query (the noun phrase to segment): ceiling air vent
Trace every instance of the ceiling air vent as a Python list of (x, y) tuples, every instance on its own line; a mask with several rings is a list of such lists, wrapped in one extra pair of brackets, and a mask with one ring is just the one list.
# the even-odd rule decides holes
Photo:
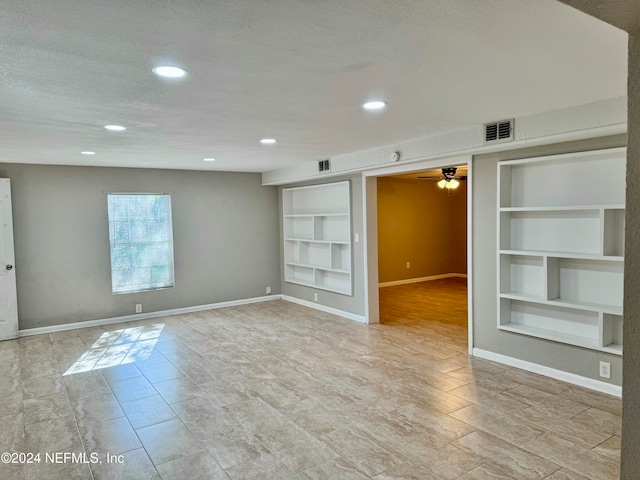
[(512, 119), (489, 123), (484, 125), (484, 144), (492, 143), (507, 142), (513, 140), (513, 119)]
[(330, 163), (329, 159), (324, 159), (326, 160), (322, 160), (318, 161), (318, 171), (321, 172), (326, 172), (330, 171)]

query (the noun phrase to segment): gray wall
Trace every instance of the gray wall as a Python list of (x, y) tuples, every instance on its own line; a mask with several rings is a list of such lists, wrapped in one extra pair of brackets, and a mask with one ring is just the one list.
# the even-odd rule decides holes
[[(24, 329), (135, 314), (135, 303), (143, 303), (144, 313), (266, 295), (265, 286), (271, 286), (275, 295), (280, 291), (279, 260), (277, 256), (279, 238), (277, 191), (276, 187), (262, 187), (260, 174), (112, 168), (0, 164), (0, 177), (11, 178), (18, 295), (19, 328)], [(171, 193), (172, 203), (176, 287), (170, 289), (112, 296), (106, 195), (112, 192)]]
[[(342, 310), (357, 315), (365, 315), (364, 269), (363, 238), (363, 207), (362, 176), (358, 175), (338, 177), (321, 181), (292, 184), (285, 187), (301, 186), (350, 180), (351, 204), (352, 248), (352, 279), (353, 285), (352, 296), (345, 295), (286, 282), (284, 280), (284, 246), (281, 234), (280, 249), (280, 268), (282, 281), (281, 286), (282, 294), (312, 302), (314, 293), (318, 294), (318, 304)], [(282, 186), (279, 190), (280, 233), (282, 231)], [(361, 241), (357, 243), (353, 242), (353, 233), (359, 233)]]
[(636, 31), (630, 38), (629, 46), (628, 109), (628, 126), (629, 138), (627, 164), (626, 231), (625, 268), (624, 331), (624, 370), (622, 448), (621, 478), (627, 480), (636, 480), (640, 471), (640, 301), (638, 294), (640, 287), (640, 31)]
[(475, 156), (473, 160), (473, 277), (474, 281), (473, 302), (474, 342), (475, 347), (590, 378), (606, 381), (598, 376), (599, 360), (611, 362), (612, 384), (621, 385), (622, 375), (622, 364), (620, 356), (590, 350), (509, 332), (500, 331), (497, 327), (497, 307), (496, 222), (497, 162), (504, 160), (625, 146), (626, 135), (610, 137), (558, 144)]

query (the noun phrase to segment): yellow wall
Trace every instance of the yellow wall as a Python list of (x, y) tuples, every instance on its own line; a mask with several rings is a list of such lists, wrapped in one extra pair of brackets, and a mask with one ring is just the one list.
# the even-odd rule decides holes
[[(460, 187), (447, 193), (436, 186), (435, 181), (423, 180), (400, 179), (391, 177), (380, 177), (377, 184), (378, 204), (379, 272), (379, 283), (451, 273), (467, 273), (466, 264), (466, 182), (461, 182)], [(411, 262), (411, 268), (406, 268), (406, 262)]]

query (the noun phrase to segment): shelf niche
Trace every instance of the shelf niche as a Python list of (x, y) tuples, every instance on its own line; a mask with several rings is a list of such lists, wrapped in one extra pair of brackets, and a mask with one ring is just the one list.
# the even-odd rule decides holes
[(508, 161), (498, 163), (498, 329), (621, 355), (622, 349), (625, 208), (624, 202), (626, 149), (619, 148), (605, 150)]
[(287, 188), (283, 189), (283, 209), (285, 281), (347, 295), (352, 295), (350, 196), (350, 183), (346, 181), (311, 186)]

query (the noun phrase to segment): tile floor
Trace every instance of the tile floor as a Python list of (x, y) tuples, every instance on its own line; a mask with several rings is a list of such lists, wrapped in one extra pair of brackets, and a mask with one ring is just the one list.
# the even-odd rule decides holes
[(275, 301), (184, 315), (28, 337), (0, 343), (0, 452), (41, 453), (40, 463), (0, 465), (0, 479), (340, 479), (439, 479), (537, 479), (564, 480), (618, 478), (621, 402), (617, 399), (512, 368), (468, 357), (465, 348), (443, 336), (385, 325), (367, 326), (282, 301)]

